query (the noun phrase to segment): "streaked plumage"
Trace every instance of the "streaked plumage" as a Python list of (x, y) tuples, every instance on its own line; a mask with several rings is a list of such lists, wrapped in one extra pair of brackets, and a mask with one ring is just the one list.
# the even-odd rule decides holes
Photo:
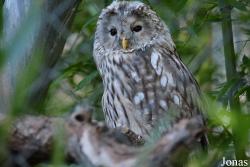
[(169, 111), (178, 113), (172, 122), (174, 122), (181, 118), (185, 117), (189, 118), (200, 113), (200, 108), (197, 100), (200, 96), (197, 84), (193, 76), (180, 59), (176, 51), (175, 46), (168, 29), (164, 22), (146, 5), (140, 2), (116, 1), (102, 11), (97, 24), (94, 46), (94, 58), (100, 73), (103, 79), (104, 88), (104, 92), (102, 101), (103, 109), (108, 126), (113, 127), (127, 127), (136, 133), (145, 137), (149, 135), (151, 130), (163, 115)]

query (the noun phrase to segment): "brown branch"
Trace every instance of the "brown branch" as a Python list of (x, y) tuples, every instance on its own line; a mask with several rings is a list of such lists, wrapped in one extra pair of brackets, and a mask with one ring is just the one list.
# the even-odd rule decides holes
[[(59, 139), (65, 141), (66, 149), (66, 157), (70, 157), (75, 163), (88, 163), (94, 166), (101, 166), (117, 167), (124, 166), (128, 167), (137, 166), (137, 162), (144, 166), (162, 166), (175, 167), (182, 166), (189, 154), (197, 142), (197, 139), (204, 129), (198, 118), (194, 118), (190, 120), (186, 119), (182, 120), (173, 127), (173, 129), (164, 135), (152, 146), (148, 147), (142, 146), (143, 140), (141, 137), (128, 130), (120, 129), (110, 129), (100, 122), (95, 122), (91, 120), (91, 115), (88, 109), (80, 107), (67, 119), (58, 118), (26, 116), (18, 120), (14, 123), (9, 142), (9, 149), (13, 152), (18, 153), (23, 159), (31, 164), (36, 164), (50, 158), (53, 147), (53, 139), (56, 143), (57, 138), (55, 137), (58, 132), (57, 127), (63, 124), (66, 134), (65, 139)], [(143, 156), (148, 158), (141, 158)]]

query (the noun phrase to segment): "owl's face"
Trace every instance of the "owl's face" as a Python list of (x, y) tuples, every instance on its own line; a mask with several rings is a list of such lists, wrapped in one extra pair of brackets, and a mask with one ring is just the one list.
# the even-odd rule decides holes
[(113, 2), (110, 6), (103, 10), (103, 11), (99, 18), (97, 29), (96, 38), (98, 35), (98, 42), (102, 44), (105, 50), (110, 50), (115, 51), (119, 50), (123, 51), (136, 49), (142, 47), (146, 45), (156, 37), (159, 33), (160, 29), (164, 29), (160, 23), (159, 19), (153, 11), (149, 7), (144, 4), (140, 2), (135, 2), (122, 1), (120, 2)]

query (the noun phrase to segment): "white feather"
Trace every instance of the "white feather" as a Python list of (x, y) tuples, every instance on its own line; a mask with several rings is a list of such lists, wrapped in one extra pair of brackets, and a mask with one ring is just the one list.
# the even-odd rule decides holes
[(175, 104), (180, 105), (180, 98), (176, 95), (174, 95), (173, 99)]
[(166, 87), (167, 83), (167, 77), (164, 75), (163, 75), (160, 80), (160, 83), (163, 88)]
[(168, 84), (172, 86), (176, 85), (174, 83), (173, 77), (171, 73), (167, 72), (166, 74), (167, 76)]
[(144, 93), (143, 92), (139, 92), (135, 95), (134, 100), (135, 105), (136, 104), (139, 104), (144, 98)]

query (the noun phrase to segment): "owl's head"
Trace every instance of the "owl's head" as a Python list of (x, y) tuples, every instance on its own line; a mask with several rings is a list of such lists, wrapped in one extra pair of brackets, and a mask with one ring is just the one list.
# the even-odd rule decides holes
[(102, 11), (98, 21), (97, 26), (95, 37), (95, 48), (102, 47), (102, 50), (117, 51), (122, 51), (124, 52), (142, 48), (150, 44), (156, 40), (165, 38), (172, 43), (172, 40), (167, 27), (150, 7), (141, 2), (135, 1), (115, 1), (110, 5)]

